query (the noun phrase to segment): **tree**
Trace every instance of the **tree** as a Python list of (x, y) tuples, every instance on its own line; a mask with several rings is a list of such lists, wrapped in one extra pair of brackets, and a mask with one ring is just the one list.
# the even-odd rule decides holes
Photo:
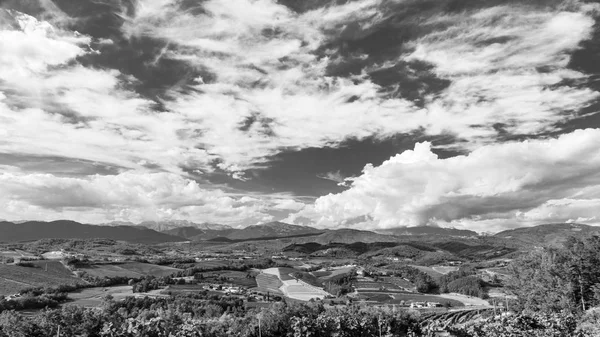
[(582, 312), (600, 303), (600, 297), (596, 291), (600, 289), (600, 239), (595, 236), (583, 239), (568, 238), (563, 247), (559, 248), (547, 248), (534, 251), (514, 261), (509, 267), (512, 276), (507, 282), (506, 287), (513, 295), (517, 296), (517, 309), (526, 309), (534, 311), (553, 312), (559, 312), (565, 310), (572, 312)]

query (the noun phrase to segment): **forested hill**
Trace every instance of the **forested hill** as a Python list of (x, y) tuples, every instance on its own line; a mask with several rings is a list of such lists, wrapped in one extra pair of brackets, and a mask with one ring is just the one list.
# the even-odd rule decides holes
[(66, 220), (59, 220), (50, 222), (30, 221), (16, 224), (11, 222), (0, 222), (0, 242), (11, 242), (37, 240), (49, 238), (74, 239), (86, 239), (101, 238), (125, 241), (136, 243), (153, 244), (167, 242), (171, 242), (186, 241), (183, 238), (158, 232), (144, 227), (130, 226), (108, 226), (88, 225)]
[(507, 239), (515, 243), (530, 247), (533, 246), (559, 246), (563, 244), (567, 238), (572, 236), (582, 238), (594, 234), (600, 234), (600, 228), (583, 224), (565, 223), (548, 224), (531, 227), (527, 227), (508, 230), (497, 233), (492, 237), (497, 238)]

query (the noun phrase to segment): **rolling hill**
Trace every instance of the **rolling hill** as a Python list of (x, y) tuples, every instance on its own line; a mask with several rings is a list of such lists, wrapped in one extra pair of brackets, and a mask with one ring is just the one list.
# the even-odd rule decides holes
[(316, 235), (323, 233), (323, 231), (312, 227), (289, 224), (275, 221), (269, 223), (251, 226), (241, 229), (239, 229), (225, 236), (229, 239), (234, 240), (247, 240), (261, 238), (267, 238), (290, 237), (313, 234)]
[(295, 240), (299, 243), (313, 242), (321, 244), (340, 243), (348, 244), (358, 242), (366, 243), (385, 242), (398, 242), (398, 238), (391, 235), (379, 234), (375, 232), (351, 229), (339, 229), (335, 230), (329, 230), (319, 235)]
[(201, 229), (189, 227), (185, 227), (173, 229), (163, 232), (165, 233), (185, 237), (194, 241), (204, 241), (209, 240), (223, 242), (237, 242), (255, 240), (264, 240), (280, 238), (319, 235), (325, 231), (317, 229), (311, 227), (295, 225), (279, 222), (271, 222), (269, 223), (251, 226), (245, 228), (237, 229), (229, 227), (220, 229)]
[(548, 245), (552, 246), (561, 245), (569, 236), (584, 237), (593, 234), (600, 234), (600, 227), (596, 227), (582, 224), (560, 223), (556, 224), (548, 224), (531, 227), (526, 227), (503, 231), (496, 234), (492, 237), (506, 239), (524, 246), (544, 246)]
[(125, 241), (136, 243), (150, 244), (185, 241), (180, 237), (166, 234), (142, 227), (128, 226), (110, 226), (90, 225), (82, 224), (74, 221), (62, 220), (49, 222), (29, 221), (17, 224), (10, 222), (0, 222), (0, 242), (8, 242), (27, 241), (51, 238), (68, 239), (88, 239), (101, 238)]
[(477, 237), (479, 234), (476, 232), (469, 230), (464, 230), (451, 228), (447, 228), (428, 226), (420, 226), (416, 227), (404, 227), (394, 228), (379, 230), (377, 232), (385, 234), (398, 235), (407, 235), (420, 236), (425, 235), (430, 236), (453, 237)]

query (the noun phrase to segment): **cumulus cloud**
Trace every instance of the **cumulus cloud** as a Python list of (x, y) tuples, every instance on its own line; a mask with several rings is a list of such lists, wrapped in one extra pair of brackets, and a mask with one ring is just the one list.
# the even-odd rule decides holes
[[(430, 13), (419, 25), (445, 29), (426, 29), (403, 49), (394, 60), (363, 69), (362, 73), (344, 77), (328, 75), (327, 67), (347, 60), (329, 57), (336, 51), (326, 49), (351, 27), (366, 34), (397, 11), (402, 12), (411, 3), (367, 0), (349, 2), (343, 5), (321, 7), (299, 14), (272, 0), (242, 1), (208, 0), (191, 7), (192, 2), (142, 0), (138, 2), (135, 10), (118, 13), (125, 21), (120, 30), (129, 39), (152, 37), (166, 45), (155, 58), (185, 62), (193, 69), (203, 69), (206, 78), (198, 77), (183, 90), (180, 85), (174, 85), (160, 102), (163, 113), (156, 112), (157, 103), (126, 88), (139, 80), (113, 69), (103, 70), (77, 65), (77, 57), (103, 51), (89, 48), (90, 41), (100, 44), (105, 40), (79, 34), (23, 14), (13, 13), (19, 29), (3, 29), (0, 64), (5, 106), (3, 119), (12, 123), (2, 128), (15, 140), (3, 146), (2, 151), (79, 156), (131, 168), (149, 165), (173, 172), (183, 167), (205, 171), (225, 170), (235, 179), (246, 180), (243, 170), (264, 167), (270, 157), (284, 150), (337, 145), (350, 138), (385, 137), (417, 131), (432, 135), (452, 134), (464, 142), (452, 145), (469, 149), (497, 139), (499, 124), (503, 132), (511, 134), (533, 134), (553, 129), (554, 124), (570, 117), (566, 112), (583, 108), (600, 95), (592, 90), (558, 85), (565, 79), (582, 79), (587, 75), (565, 68), (570, 54), (582, 40), (589, 38), (594, 22), (591, 16), (592, 7), (575, 5), (568, 9), (519, 6), (502, 6), (453, 14)], [(369, 76), (370, 72), (412, 60), (426, 61), (438, 76), (451, 80), (451, 85), (436, 96), (425, 97), (427, 104), (418, 106), (408, 99), (386, 96)], [(81, 151), (75, 151), (59, 139), (79, 139)], [(22, 129), (24, 124), (35, 125), (29, 135)], [(65, 22), (63, 12), (51, 22)], [(352, 57), (370, 58), (365, 54)]]
[(408, 150), (389, 159), (379, 166), (366, 165), (361, 176), (351, 179), (351, 186), (347, 191), (318, 198), (312, 209), (299, 214), (310, 216), (323, 226), (336, 226), (340, 223), (362, 217), (373, 219), (375, 226), (382, 228), (401, 226), (415, 226), (433, 223), (478, 229), (483, 231), (548, 222), (579, 221), (596, 224), (598, 198), (600, 194), (600, 155), (596, 149), (600, 141), (600, 129), (586, 129), (563, 135), (556, 139), (524, 141), (484, 146), (464, 156), (441, 159), (432, 152), (430, 143), (418, 143), (413, 150)]
[[(400, 33), (400, 29), (378, 32), (380, 25), (394, 20), (396, 13), (410, 13), (413, 1), (362, 0), (321, 7), (298, 13), (273, 0), (213, 0), (201, 1), (137, 0), (135, 8), (113, 13), (125, 21), (113, 31), (124, 35), (113, 40), (76, 33), (69, 24), (86, 18), (70, 18), (49, 0), (42, 0), (37, 17), (1, 9), (0, 17), (13, 20), (0, 26), (0, 153), (62, 157), (117, 166), (122, 174), (109, 178), (62, 178), (19, 174), (6, 167), (0, 168), (11, 196), (9, 209), (37, 214), (93, 209), (98, 219), (107, 215), (99, 210), (104, 207), (124, 217), (142, 218), (148, 207), (156, 207), (156, 217), (190, 217), (206, 212), (238, 221), (242, 217), (269, 219), (268, 206), (277, 211), (298, 211), (324, 225), (416, 225), (434, 221), (451, 223), (486, 222), (497, 227), (507, 226), (505, 219), (533, 222), (545, 219), (576, 219), (568, 210), (581, 207), (583, 220), (593, 221), (594, 214), (584, 210), (596, 198), (592, 173), (576, 175), (574, 170), (592, 168), (594, 161), (582, 163), (573, 148), (585, 147), (594, 129), (553, 140), (489, 145), (508, 136), (533, 136), (555, 130), (557, 123), (577, 117), (577, 112), (599, 98), (600, 94), (588, 88), (564, 84), (585, 80), (588, 74), (568, 69), (569, 55), (592, 34), (597, 6), (571, 1), (569, 6), (537, 6), (519, 5), (469, 9), (459, 12), (419, 11), (419, 17), (403, 17), (403, 24), (417, 32), (395, 50), (396, 55), (379, 62), (359, 47), (349, 56), (339, 51), (363, 36)], [(473, 152), (467, 156), (439, 160), (426, 143), (391, 159), (379, 167), (367, 166), (348, 191), (320, 198), (314, 206), (276, 196), (242, 199), (213, 188), (218, 198), (210, 200), (208, 188), (189, 194), (162, 189), (158, 182), (191, 189), (186, 172), (211, 172), (222, 170), (237, 180), (248, 180), (245, 170), (266, 167), (273, 156), (284, 151), (338, 146), (348, 139), (382, 138), (413, 133), (429, 135), (451, 135), (460, 142), (446, 145)], [(144, 81), (120, 70), (86, 64), (82, 58), (122, 47), (122, 41), (153, 39), (157, 51), (147, 65), (159, 68), (162, 60), (182, 62), (202, 75), (169, 86), (158, 96), (134, 89)], [(371, 74), (412, 62), (427, 64), (427, 76), (441, 78), (449, 84), (435, 93), (417, 92), (417, 100), (389, 93)], [(578, 165), (564, 165), (543, 145), (569, 143), (572, 148), (559, 151)], [(331, 74), (330, 68), (357, 60), (358, 70), (349, 74)], [(536, 157), (540, 163), (510, 156), (506, 151), (518, 151)], [(99, 187), (110, 184), (125, 197), (120, 198)], [(342, 177), (331, 171), (321, 177), (341, 182)], [(147, 176), (154, 191), (139, 187)], [(44, 192), (37, 196), (30, 187), (38, 183)], [(559, 167), (551, 173), (542, 163)], [(66, 188), (64, 198), (53, 198), (60, 195), (60, 186)], [(150, 170), (166, 176), (148, 176)], [(464, 172), (480, 173), (474, 178)]]
[(51, 220), (66, 218), (85, 222), (100, 223), (111, 221), (124, 221), (139, 222), (147, 220), (180, 220), (205, 221), (236, 225), (244, 225), (273, 220), (273, 215), (268, 212), (272, 209), (299, 210), (304, 204), (282, 196), (261, 197), (241, 196), (201, 185), (196, 182), (171, 173), (155, 173), (131, 171), (115, 175), (79, 177), (61, 177), (50, 174), (32, 173), (23, 173), (15, 167), (0, 174), (0, 204), (5, 205), (0, 212), (0, 218), (19, 221), (25, 213), (30, 219)]

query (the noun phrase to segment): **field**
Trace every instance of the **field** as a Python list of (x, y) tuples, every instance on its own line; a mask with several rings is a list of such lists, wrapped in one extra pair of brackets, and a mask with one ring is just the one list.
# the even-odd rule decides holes
[(359, 298), (369, 301), (375, 301), (379, 303), (390, 304), (409, 304), (412, 302), (436, 302), (445, 305), (449, 305), (453, 307), (461, 307), (465, 305), (456, 299), (444, 298), (440, 296), (411, 293), (396, 293), (374, 292), (359, 292)]
[(108, 288), (98, 287), (82, 289), (76, 292), (69, 293), (69, 298), (73, 299), (73, 302), (68, 302), (71, 304), (86, 307), (96, 307), (100, 305), (102, 301), (105, 296), (110, 295), (116, 300), (120, 300), (126, 298), (124, 297), (133, 296), (132, 287), (130, 286), (117, 286), (113, 287), (106, 287)]
[(390, 291), (399, 291), (404, 290), (392, 283), (384, 282), (382, 282), (359, 281), (354, 283), (354, 287), (359, 291), (364, 289), (375, 290), (384, 289)]
[(14, 250), (0, 251), (0, 259), (5, 258), (21, 259), (22, 258), (35, 259), (36, 257), (35, 255), (25, 251), (16, 249), (17, 250)]
[(430, 267), (415, 265), (411, 265), (411, 267), (413, 267), (425, 273), (426, 273), (430, 276), (435, 279), (439, 279), (444, 274), (437, 271)]
[(181, 270), (179, 269), (146, 263), (132, 262), (116, 264), (99, 264), (86, 267), (80, 269), (89, 275), (102, 278), (107, 277), (120, 277), (141, 278), (148, 275), (159, 277), (170, 275)]
[(400, 277), (385, 277), (383, 278), (384, 282), (391, 283), (399, 287), (406, 289), (414, 289), (416, 288), (414, 284), (409, 281), (404, 279)]
[(313, 298), (323, 298), (329, 294), (322, 289), (311, 285), (301, 280), (295, 280), (287, 274), (295, 270), (288, 268), (271, 268), (263, 270), (263, 273), (259, 274), (256, 278), (259, 287), (270, 289), (278, 289), (282, 291), (286, 297), (298, 300), (307, 301)]
[(217, 268), (229, 266), (231, 264), (227, 261), (221, 260), (208, 260), (206, 261), (201, 261), (194, 264), (194, 267), (203, 268), (208, 268), (206, 269), (213, 268)]
[(203, 281), (207, 282), (220, 283), (230, 283), (238, 286), (251, 287), (256, 287), (257, 285), (256, 281), (254, 277), (248, 277), (248, 273), (239, 271), (223, 270), (224, 271), (207, 272), (199, 273), (203, 276)]
[(67, 284), (71, 285), (83, 283), (81, 280), (73, 276), (71, 272), (58, 261), (33, 261), (34, 267), (25, 267), (14, 265), (6, 265), (0, 264), (0, 295), (10, 295), (31, 287), (54, 287)]
[(350, 272), (355, 268), (351, 267), (343, 267), (341, 268), (337, 268), (327, 271), (322, 271), (314, 272), (313, 275), (314, 275), (325, 281), (336, 276), (346, 274)]
[(432, 269), (437, 272), (443, 274), (447, 274), (454, 271), (458, 271), (459, 269), (458, 267), (454, 266), (433, 266)]
[(297, 281), (291, 280), (289, 281), (283, 281), (283, 285), (281, 289), (285, 295), (290, 298), (304, 301), (308, 301), (314, 298), (319, 298), (321, 299), (329, 295), (328, 293), (320, 288), (312, 286), (302, 281)]
[(164, 289), (153, 290), (145, 293), (133, 293), (132, 286), (113, 286), (111, 287), (98, 287), (82, 289), (75, 292), (72, 292), (67, 296), (74, 301), (67, 303), (69, 304), (87, 307), (97, 307), (101, 305), (104, 298), (109, 295), (113, 297), (114, 300), (119, 301), (131, 296), (140, 297), (164, 297), (165, 295), (160, 294)]

